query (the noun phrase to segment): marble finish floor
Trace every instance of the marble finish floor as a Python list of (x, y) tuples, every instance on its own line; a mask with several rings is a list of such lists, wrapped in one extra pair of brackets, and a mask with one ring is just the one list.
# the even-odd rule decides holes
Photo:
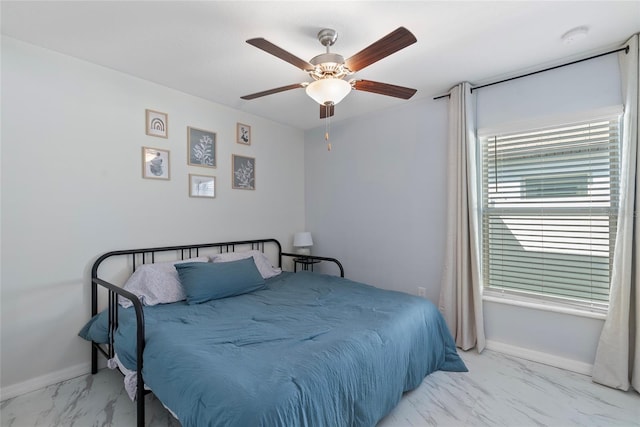
[[(406, 393), (396, 408), (379, 423), (379, 427), (436, 426), (640, 426), (640, 395), (632, 391), (626, 393), (592, 383), (589, 377), (490, 351), (480, 354), (472, 352), (459, 352), (469, 369), (468, 373), (437, 372), (428, 376), (417, 390)], [(129, 399), (124, 389), (121, 374), (105, 369), (96, 374), (83, 376), (14, 398), (0, 402), (0, 427), (62, 426), (66, 427), (113, 426), (135, 426), (135, 405)], [(172, 427), (180, 425), (153, 395), (146, 396), (147, 426)]]

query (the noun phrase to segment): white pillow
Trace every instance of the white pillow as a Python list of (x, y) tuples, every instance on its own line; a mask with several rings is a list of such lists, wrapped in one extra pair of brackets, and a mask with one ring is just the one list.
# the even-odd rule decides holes
[(267, 256), (263, 253), (257, 250), (251, 250), (246, 252), (233, 252), (223, 253), (211, 256), (211, 262), (217, 263), (235, 261), (252, 257), (262, 277), (265, 279), (276, 276), (282, 272), (282, 269), (273, 267)]
[[(143, 305), (150, 306), (158, 304), (171, 303), (187, 299), (186, 295), (180, 283), (178, 273), (174, 266), (176, 264), (190, 262), (208, 262), (208, 258), (204, 256), (185, 260), (140, 265), (136, 270), (129, 278), (123, 287), (137, 296)], [(125, 308), (133, 306), (131, 301), (119, 295), (118, 300), (120, 305)]]

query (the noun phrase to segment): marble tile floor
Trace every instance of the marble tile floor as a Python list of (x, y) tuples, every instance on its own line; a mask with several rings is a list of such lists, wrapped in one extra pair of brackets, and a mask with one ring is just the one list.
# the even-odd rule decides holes
[[(405, 394), (398, 406), (379, 423), (377, 427), (441, 426), (640, 426), (640, 394), (632, 391), (624, 392), (595, 384), (586, 376), (490, 351), (480, 354), (472, 352), (459, 352), (471, 372), (465, 373), (436, 372), (427, 377), (419, 388)], [(135, 426), (135, 406), (127, 396), (119, 373), (105, 369), (94, 375), (86, 375), (38, 390), (0, 403), (0, 427), (62, 426), (66, 427), (113, 426)], [(172, 427), (180, 425), (153, 395), (146, 396), (147, 426)]]

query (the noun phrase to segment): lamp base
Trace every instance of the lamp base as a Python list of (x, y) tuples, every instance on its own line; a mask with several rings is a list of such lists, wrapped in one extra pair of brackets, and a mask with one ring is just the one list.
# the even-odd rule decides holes
[(307, 255), (307, 256), (311, 254), (310, 252), (310, 248), (306, 247), (299, 247), (298, 249), (297, 247), (296, 253), (300, 255)]

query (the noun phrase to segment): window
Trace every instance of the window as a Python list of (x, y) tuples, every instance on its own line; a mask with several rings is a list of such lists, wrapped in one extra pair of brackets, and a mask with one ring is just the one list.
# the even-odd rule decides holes
[(481, 153), (482, 247), (482, 272), (486, 294), (497, 292), (514, 297), (531, 297), (603, 311), (608, 307), (611, 264), (615, 239), (619, 177), (619, 141), (620, 113), (576, 123), (526, 130), (480, 134)]

